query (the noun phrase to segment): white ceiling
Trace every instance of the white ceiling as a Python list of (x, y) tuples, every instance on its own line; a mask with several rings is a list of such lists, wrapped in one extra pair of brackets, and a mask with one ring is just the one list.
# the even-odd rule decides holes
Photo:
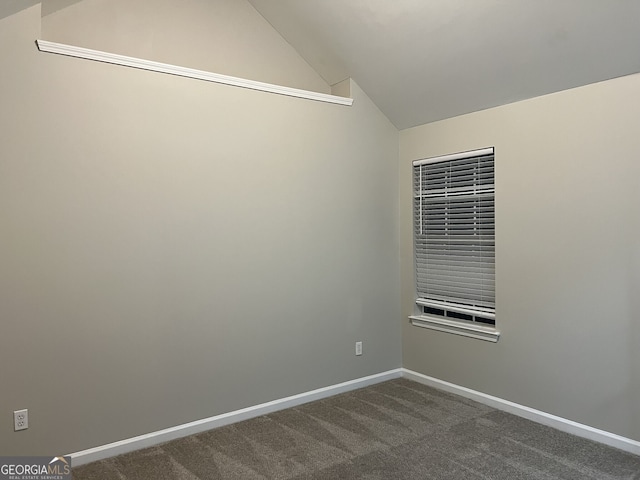
[[(640, 72), (640, 0), (248, 0), (330, 85), (352, 76), (394, 124), (400, 129), (620, 76)], [(39, 2), (35, 0), (0, 0), (0, 19)], [(80, 0), (43, 0), (43, 16)]]
[(23, 9), (36, 4), (36, 3), (40, 3), (36, 0), (5, 0), (0, 2), (0, 18), (4, 18), (20, 11)]
[(83, 0), (0, 0), (0, 19), (4, 18), (37, 4), (42, 2), (42, 15), (45, 16), (56, 11)]
[(367, 93), (394, 124), (400, 129), (620, 76), (640, 72), (640, 0), (248, 0), (320, 74), (330, 85), (351, 76)]

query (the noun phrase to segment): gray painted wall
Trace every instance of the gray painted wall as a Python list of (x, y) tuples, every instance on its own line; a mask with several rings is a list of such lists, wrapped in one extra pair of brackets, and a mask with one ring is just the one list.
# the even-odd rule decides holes
[[(34, 41), (40, 34), (40, 10), (37, 6), (0, 21), (0, 105), (0, 212), (2, 235), (0, 250), (0, 379), (0, 453), (5, 454), (56, 454), (72, 452), (399, 367), (402, 361), (399, 326), (398, 132), (353, 82), (350, 89), (356, 101), (352, 108), (287, 97), (37, 52)], [(30, 410), (30, 429), (13, 433), (11, 411), (22, 408)], [(364, 341), (364, 356), (354, 356), (354, 341)]]
[[(634, 75), (401, 131), (400, 138), (400, 186), (403, 334), (403, 367), (640, 441), (640, 155), (640, 108), (640, 75)], [(410, 326), (405, 317), (413, 312), (414, 278), (411, 224), (411, 160), (490, 146), (496, 146), (496, 250), (497, 326), (503, 334), (498, 344), (494, 344)]]
[[(619, 434), (640, 440), (640, 331), (639, 159), (640, 76), (635, 75), (419, 127), (398, 133), (353, 81), (349, 86), (355, 101), (352, 109), (40, 53), (32, 42), (40, 36), (40, 10), (36, 7), (0, 21), (0, 146), (0, 216), (3, 231), (0, 247), (0, 416), (0, 453), (5, 454), (68, 453), (398, 367), (402, 358), (407, 368)], [(502, 338), (496, 345), (409, 326), (406, 316), (412, 312), (414, 295), (410, 171), (411, 159), (495, 145), (497, 176), (497, 316)], [(307, 68), (274, 42), (270, 60), (295, 84), (311, 80)], [(13, 433), (11, 410), (30, 409), (31, 428)], [(353, 357), (354, 341), (364, 340), (365, 355)], [(222, 42), (209, 54), (224, 53), (233, 43)], [(250, 59), (253, 53), (242, 49), (237, 58)], [(268, 74), (252, 62), (255, 75)], [(260, 43), (263, 30), (256, 28), (255, 41)]]

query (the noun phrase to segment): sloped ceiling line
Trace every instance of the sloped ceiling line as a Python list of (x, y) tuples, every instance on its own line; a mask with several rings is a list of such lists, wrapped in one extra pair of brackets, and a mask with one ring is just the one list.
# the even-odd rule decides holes
[(352, 77), (393, 123), (402, 129), (634, 73), (640, 72), (640, 56), (636, 53), (640, 40), (640, 1), (634, 0), (393, 0), (248, 0), (330, 85), (343, 77)]

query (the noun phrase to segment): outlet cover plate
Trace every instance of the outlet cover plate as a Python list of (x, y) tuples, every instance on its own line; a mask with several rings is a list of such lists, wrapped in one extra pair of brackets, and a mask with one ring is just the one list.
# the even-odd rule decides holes
[(18, 431), (28, 429), (28, 409), (24, 409), (20, 410), (14, 411), (14, 431)]

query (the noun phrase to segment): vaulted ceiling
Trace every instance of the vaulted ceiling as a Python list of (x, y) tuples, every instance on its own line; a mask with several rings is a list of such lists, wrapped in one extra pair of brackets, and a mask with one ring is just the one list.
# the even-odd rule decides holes
[(83, 0), (0, 0), (0, 19), (6, 17), (31, 6), (41, 3), (42, 5), (42, 16), (47, 15), (75, 3)]
[(625, 75), (640, 72), (640, 0), (249, 0), (256, 8), (330, 85), (350, 76), (360, 85), (394, 124), (400, 129)]
[[(352, 76), (394, 124), (400, 129), (634, 73), (640, 72), (640, 0), (248, 0), (330, 85)], [(1, 0), (0, 18), (37, 3), (37, 0)], [(79, 0), (43, 0), (43, 15), (62, 8)]]

